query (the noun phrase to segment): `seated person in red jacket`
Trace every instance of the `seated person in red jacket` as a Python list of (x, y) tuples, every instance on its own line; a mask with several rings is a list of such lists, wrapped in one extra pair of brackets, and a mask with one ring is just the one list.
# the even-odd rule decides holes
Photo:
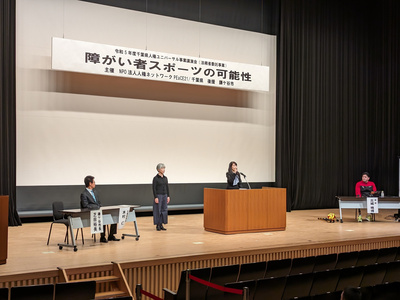
[[(370, 180), (370, 175), (368, 172), (364, 172), (363, 174), (362, 172), (362, 180), (356, 183), (355, 190), (356, 197), (368, 197), (373, 196), (373, 193), (376, 192), (376, 188), (375, 184), (371, 181)], [(358, 221), (362, 223), (361, 211), (359, 208), (359, 212)], [(371, 216), (367, 215), (366, 219), (371, 222)]]

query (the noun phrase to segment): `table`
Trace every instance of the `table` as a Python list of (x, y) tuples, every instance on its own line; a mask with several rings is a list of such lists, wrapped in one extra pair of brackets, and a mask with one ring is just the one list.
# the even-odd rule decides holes
[(233, 189), (218, 189), (204, 188), (204, 227), (206, 231), (225, 234), (245, 233), (271, 231), (285, 230), (286, 226), (286, 189), (280, 188), (269, 188), (245, 190)]
[[(358, 197), (352, 196), (336, 196), (339, 202), (340, 222), (343, 223), (342, 216), (342, 209), (367, 209), (367, 198)], [(389, 196), (385, 197), (378, 197), (378, 209), (400, 209), (400, 197), (394, 196)]]
[[(119, 214), (120, 208), (129, 208), (129, 212), (125, 223), (134, 222), (134, 225), (136, 234), (122, 234), (121, 238), (124, 240), (125, 236), (135, 237), (138, 242), (140, 236), (139, 234), (135, 212), (135, 208), (141, 207), (138, 205), (117, 205), (113, 206), (105, 206), (99, 207), (103, 215), (103, 225), (118, 224), (119, 218)], [(69, 223), (70, 224), (69, 228), (71, 236), (71, 244), (64, 244), (60, 243), (58, 244), (60, 251), (65, 247), (73, 247), (75, 252), (78, 251), (73, 230), (76, 229), (80, 229), (86, 227), (90, 227), (90, 212), (91, 210), (87, 208), (82, 209), (66, 209), (59, 211), (69, 216), (68, 217)]]

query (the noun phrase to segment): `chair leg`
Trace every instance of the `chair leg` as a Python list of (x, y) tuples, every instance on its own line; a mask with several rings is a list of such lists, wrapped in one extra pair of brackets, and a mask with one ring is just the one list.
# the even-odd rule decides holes
[(52, 227), (54, 223), (52, 221), (50, 228), (47, 242), (47, 245), (49, 245), (50, 236), (51, 236)]
[[(84, 228), (80, 228), (82, 241), (82, 244), (84, 244), (83, 229)], [(78, 239), (79, 231), (79, 227), (77, 230), (76, 237), (76, 241)]]
[(68, 226), (67, 225), (65, 238), (64, 241), (65, 244), (65, 240), (68, 245), (69, 243), (69, 229), (68, 231), (69, 227), (70, 226)]

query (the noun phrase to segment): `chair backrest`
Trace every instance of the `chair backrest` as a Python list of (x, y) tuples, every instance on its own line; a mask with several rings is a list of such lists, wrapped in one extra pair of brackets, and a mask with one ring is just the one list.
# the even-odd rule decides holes
[(397, 247), (392, 247), (388, 248), (383, 248), (379, 249), (379, 255), (378, 253), (377, 263), (386, 263), (390, 262), (395, 261), (396, 256), (399, 248)]
[(53, 284), (47, 284), (45, 285), (36, 285), (28, 286), (12, 287), (10, 291), (10, 300), (53, 300), (54, 286)]
[(337, 257), (337, 262), (335, 268), (338, 269), (354, 267), (356, 265), (358, 258), (358, 252), (356, 251), (352, 252), (349, 252), (339, 253)]
[(311, 298), (314, 300), (340, 300), (341, 298), (342, 291), (337, 291), (335, 292), (326, 293), (322, 294), (316, 295)]
[(66, 300), (70, 299), (75, 300), (86, 300), (95, 298), (96, 288), (96, 281), (84, 281), (80, 282), (57, 283), (55, 287), (55, 300)]
[(351, 286), (355, 287), (359, 287), (363, 276), (364, 267), (352, 267), (354, 268), (349, 268), (341, 269), (340, 276), (336, 290), (337, 291), (343, 290), (345, 288)]
[(267, 265), (266, 261), (261, 261), (263, 262), (249, 263), (241, 264), (238, 279), (238, 281), (242, 281), (253, 280), (264, 278), (265, 273)]
[(63, 219), (63, 213), (62, 213), (59, 211), (64, 209), (64, 205), (63, 202), (59, 201), (57, 201), (52, 203), (53, 214), (53, 218), (54, 220), (58, 220)]
[[(190, 280), (190, 299), (197, 300), (204, 300), (206, 296), (207, 286), (203, 285), (192, 280)], [(177, 292), (176, 299), (179, 300), (185, 300), (186, 294), (186, 271), (181, 272), (181, 277)], [(194, 269), (190, 270), (191, 275), (204, 280), (209, 281), (211, 273), (211, 268), (202, 268), (198, 269)]]
[(253, 300), (277, 299), (282, 299), (283, 293), (285, 289), (286, 280), (286, 276), (282, 276), (284, 277), (267, 278), (263, 279), (258, 279), (256, 285), (256, 287)]
[[(242, 290), (246, 287), (249, 289), (249, 299), (253, 299), (256, 286), (256, 280), (249, 280), (247, 281), (243, 281), (225, 284), (225, 287)], [(225, 300), (242, 300), (244, 296), (235, 294), (229, 293), (224, 293), (223, 298)]]
[[(237, 265), (229, 265), (225, 266), (213, 267), (211, 270), (210, 282), (211, 282), (218, 285), (223, 286), (227, 283), (235, 282), (237, 281), (240, 265), (236, 264)], [(207, 293), (207, 300), (217, 299), (221, 299), (223, 296), (223, 292), (220, 291), (212, 288), (208, 288)]]
[(378, 264), (366, 266), (364, 268), (364, 272), (362, 280), (360, 284), (361, 287), (372, 286), (379, 284), (382, 284), (385, 276), (388, 263), (384, 263), (382, 264)]
[(310, 256), (312, 257), (304, 257), (296, 258), (292, 259), (292, 264), (291, 269), (289, 274), (292, 275), (310, 273), (313, 271), (315, 264), (315, 256)]
[(291, 299), (297, 297), (302, 297), (307, 296), (311, 293), (310, 292), (312, 286), (314, 275), (313, 273), (306, 273), (308, 274), (291, 275), (287, 277), (286, 285), (282, 299), (284, 300), (287, 299)]
[(396, 262), (392, 262), (388, 263), (386, 272), (385, 276), (383, 280), (383, 283), (400, 282), (400, 261), (394, 261)]
[(314, 278), (312, 287), (310, 293), (310, 295), (315, 295), (322, 294), (335, 291), (339, 280), (340, 274), (340, 270), (336, 269), (337, 270), (329, 270), (325, 271), (317, 272), (314, 273)]
[(397, 300), (399, 299), (400, 291), (400, 282), (392, 282), (394, 283), (383, 284), (377, 285), (372, 287), (372, 299), (377, 300)]
[(335, 253), (331, 254), (325, 255), (319, 255), (315, 257), (315, 261), (314, 272), (318, 272), (327, 270), (331, 270), (335, 269), (336, 264), (337, 260), (337, 254)]
[(378, 249), (374, 249), (372, 250), (367, 250), (359, 251), (356, 266), (365, 266), (375, 264), (378, 258), (379, 251)]
[(292, 259), (288, 258), (288, 259), (277, 260), (269, 261), (267, 263), (267, 267), (266, 272), (264, 277), (267, 278), (276, 277), (280, 277), (289, 275), (291, 268), (292, 263)]
[(8, 300), (9, 296), (9, 289), (7, 288), (0, 288), (0, 300)]

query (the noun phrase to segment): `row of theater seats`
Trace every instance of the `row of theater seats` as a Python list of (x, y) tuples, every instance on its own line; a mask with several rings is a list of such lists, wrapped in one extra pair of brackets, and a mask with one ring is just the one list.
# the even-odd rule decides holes
[[(329, 270), (339, 270), (343, 269), (376, 264), (383, 264), (400, 260), (400, 247), (394, 247), (370, 250), (359, 251), (299, 258), (278, 260), (237, 265), (233, 265), (210, 268), (191, 270), (192, 275), (219, 285), (223, 285), (227, 283), (237, 282), (260, 279), (276, 278), (309, 273), (314, 273)], [(191, 295), (193, 295), (193, 299), (216, 299), (212, 294), (218, 294), (217, 290), (209, 289), (194, 282), (191, 282)], [(184, 299), (185, 291), (185, 280), (186, 272), (182, 272), (178, 289), (176, 293), (164, 288), (165, 299)]]
[[(0, 300), (72, 300), (91, 300), (95, 299), (96, 287), (96, 281), (84, 281), (82, 282), (74, 282), (51, 284), (35, 285), (6, 288), (0, 288)], [(119, 298), (109, 298), (115, 300), (132, 300), (132, 297), (121, 297)]]

